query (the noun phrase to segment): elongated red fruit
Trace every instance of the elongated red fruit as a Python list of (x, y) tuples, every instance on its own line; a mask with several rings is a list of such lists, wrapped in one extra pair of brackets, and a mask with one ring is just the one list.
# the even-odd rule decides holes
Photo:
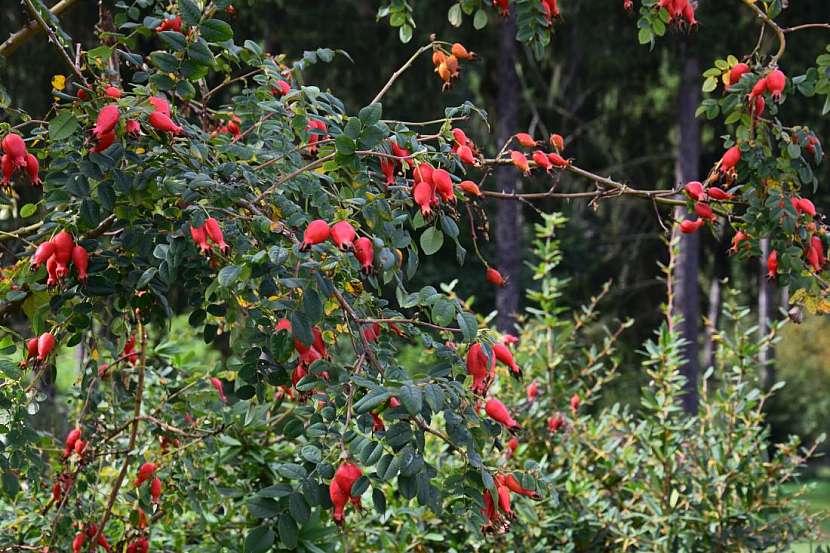
[(116, 134), (114, 130), (112, 130), (106, 133), (105, 133), (98, 139), (96, 145), (89, 151), (96, 153), (100, 153), (104, 151), (108, 148), (115, 142), (116, 138)]
[(34, 186), (38, 186), (42, 184), (42, 181), (39, 176), (39, 161), (36, 156), (30, 153), (26, 154), (26, 171), (29, 176), (31, 181)]
[(555, 152), (553, 152), (548, 154), (548, 158), (551, 163), (554, 167), (563, 168), (569, 167), (571, 165), (571, 161), (562, 157), (562, 156)]
[(101, 109), (97, 117), (95, 126), (92, 132), (94, 137), (100, 141), (104, 135), (113, 131), (120, 118), (120, 111), (117, 105), (113, 104), (110, 104)]
[(534, 402), (537, 398), (539, 394), (539, 384), (535, 380), (528, 385), (526, 390), (527, 400), (530, 403)]
[(511, 150), (510, 154), (512, 163), (515, 167), (519, 169), (526, 175), (530, 173), (529, 163), (525, 155), (519, 151)]
[(766, 77), (766, 87), (775, 101), (780, 101), (784, 88), (786, 87), (787, 79), (784, 73), (780, 69), (776, 68)]
[(727, 192), (720, 188), (716, 187), (710, 187), (707, 192), (707, 195), (712, 199), (719, 201), (726, 200), (730, 200), (733, 198), (733, 194)]
[(549, 172), (553, 166), (547, 154), (546, 154), (540, 150), (535, 150), (532, 155), (533, 160), (539, 168)]
[(327, 222), (321, 219), (311, 221), (304, 232), (302, 244), (300, 246), (300, 251), (307, 251), (313, 245), (319, 244), (329, 239), (330, 235), (330, 228)]
[(741, 159), (741, 150), (737, 145), (728, 149), (721, 158), (720, 171), (721, 173), (734, 172), (735, 167)]
[(576, 393), (574, 393), (571, 398), (570, 401), (570, 405), (573, 412), (576, 412), (581, 404), (581, 400), (580, 396)]
[(275, 84), (275, 88), (271, 89), (273, 93), (280, 96), (285, 96), (289, 93), (291, 89), (291, 85), (287, 81), (280, 79), (278, 79)]
[(365, 273), (371, 273), (373, 269), (374, 249), (372, 240), (366, 237), (359, 237), (354, 244), (354, 254), (361, 266), (361, 270)]
[(731, 244), (730, 253), (737, 253), (741, 243), (748, 238), (747, 234), (742, 231), (737, 231), (735, 235), (733, 236)]
[(488, 369), (488, 357), (484, 352), (480, 344), (476, 343), (469, 347), (466, 359), (466, 363), (467, 373), (473, 377), (472, 389), (473, 393), (481, 395), (485, 394), (489, 386), (495, 362), (495, 358), (493, 358)]
[(713, 211), (711, 207), (706, 203), (702, 202), (697, 202), (694, 207), (695, 212), (701, 219), (710, 220), (714, 220), (715, 216)]
[(563, 426), (565, 421), (561, 414), (557, 413), (557, 414), (550, 417), (547, 422), (548, 426), (548, 430), (553, 433), (556, 433)]
[(118, 88), (114, 86), (107, 86), (104, 90), (105, 95), (111, 98), (115, 99), (119, 99), (123, 97), (123, 92)]
[(541, 499), (541, 495), (537, 492), (523, 487), (514, 476), (511, 472), (505, 476), (505, 482), (508, 488), (514, 493), (528, 497), (534, 499)]
[(134, 119), (128, 119), (126, 122), (125, 127), (127, 134), (134, 138), (141, 136), (141, 127), (139, 121)]
[(459, 183), (458, 186), (463, 192), (471, 196), (479, 197), (483, 195), (478, 185), (474, 181), (466, 180)]
[(20, 135), (14, 133), (10, 133), (5, 136), (0, 144), (2, 146), (3, 152), (11, 158), (11, 161), (14, 168), (22, 168), (26, 166), (26, 160), (27, 150), (25, 142)]
[(150, 488), (151, 498), (151, 502), (154, 504), (158, 504), (162, 491), (162, 484), (161, 479), (157, 477), (152, 480)]
[(416, 166), (413, 172), (413, 175), (415, 182), (426, 182), (432, 185), (432, 175), (434, 170), (432, 166), (428, 163), (423, 163)]
[(731, 86), (738, 83), (742, 77), (744, 75), (750, 72), (750, 67), (745, 63), (737, 63), (730, 69), (729, 76), (729, 86)]
[(182, 28), (182, 18), (179, 16), (175, 16), (177, 17), (170, 18), (163, 21), (156, 29), (157, 32), (170, 31), (181, 32)]
[(360, 507), (360, 496), (352, 496), (352, 489), (355, 483), (363, 474), (361, 469), (353, 463), (349, 462), (344, 462), (338, 467), (330, 484), (330, 498), (334, 507), (333, 518), (337, 524), (342, 525), (345, 518), (344, 510), (346, 505), (350, 500), (355, 506)]
[(449, 173), (443, 169), (436, 169), (432, 175), (432, 182), (435, 187), (435, 191), (444, 202), (455, 202), (455, 196), (453, 190), (453, 186), (452, 179)]
[(512, 376), (520, 380), (522, 377), (522, 371), (515, 361), (511, 352), (504, 344), (498, 343), (493, 344), (493, 350), (496, 360), (507, 366), (510, 370)]
[(506, 284), (506, 280), (501, 274), (501, 273), (494, 268), (488, 267), (485, 274), (487, 281), (492, 284), (499, 287), (504, 287)]
[(55, 336), (50, 332), (45, 332), (38, 337), (38, 348), (37, 361), (44, 361), (49, 356), (53, 349), (55, 344)]
[(157, 468), (157, 464), (146, 462), (141, 465), (138, 471), (134, 484), (137, 487), (152, 478)]
[(564, 139), (561, 134), (553, 133), (549, 138), (549, 144), (558, 152), (564, 151)]
[(74, 537), (72, 541), (72, 545), (73, 553), (81, 553), (86, 540), (85, 532), (79, 531)]
[(88, 266), (89, 258), (87, 250), (79, 245), (75, 245), (72, 250), (72, 262), (75, 268), (78, 278), (81, 282), (86, 283), (88, 275)]
[(47, 282), (47, 286), (56, 286), (58, 283), (58, 277), (57, 273), (58, 263), (54, 255), (50, 256), (46, 262), (47, 276), (48, 274)]
[(455, 141), (457, 146), (459, 147), (463, 146), (467, 146), (470, 141), (463, 130), (459, 128), (453, 128), (451, 132)]
[(464, 164), (473, 166), (477, 166), (478, 163), (470, 147), (465, 145), (463, 146), (459, 146), (456, 152), (459, 158)]
[(72, 250), (74, 246), (74, 240), (71, 234), (65, 230), (62, 230), (54, 236), (51, 240), (54, 245), (54, 256), (58, 262), (66, 264), (71, 260)]
[(697, 201), (704, 200), (706, 195), (705, 190), (701, 182), (697, 181), (690, 181), (685, 185), (684, 190), (687, 195), (691, 198)]
[(38, 337), (33, 337), (27, 341), (26, 345), (27, 351), (27, 359), (36, 358), (38, 351)]
[(9, 154), (3, 154), (0, 158), (0, 166), (2, 169), (2, 185), (9, 185), (12, 177), (15, 171), (13, 159)]
[(47, 241), (40, 244), (37, 248), (31, 259), (31, 269), (37, 269), (44, 263), (54, 254), (55, 246), (52, 241)]
[(190, 233), (193, 240), (200, 249), (201, 252), (204, 253), (209, 252), (211, 248), (207, 241), (207, 235), (206, 230), (204, 225), (200, 227), (194, 227), (192, 224), (190, 227)]
[(773, 279), (777, 276), (778, 272), (778, 257), (777, 250), (772, 250), (769, 255), (767, 259), (767, 266), (768, 270), (767, 275), (768, 278)]
[(150, 115), (148, 121), (157, 131), (164, 133), (169, 133), (174, 135), (178, 135), (182, 133), (183, 129), (174, 122), (168, 115), (156, 110)]
[(171, 115), (170, 106), (168, 102), (165, 98), (158, 96), (152, 96), (148, 98), (149, 103), (154, 107), (155, 111), (161, 112), (169, 117)]
[(490, 418), (511, 430), (515, 430), (520, 428), (520, 426), (513, 418), (505, 405), (499, 400), (495, 398), (490, 398), (485, 404), (485, 412)]
[(526, 133), (516, 133), (515, 137), (518, 143), (522, 146), (527, 148), (531, 148), (536, 147), (537, 143), (530, 134)]
[(227, 402), (227, 398), (224, 392), (222, 381), (218, 378), (214, 377), (210, 377), (210, 382), (211, 384), (217, 392), (222, 402)]
[(332, 241), (341, 251), (348, 251), (354, 249), (354, 241), (356, 237), (356, 233), (354, 227), (346, 220), (340, 221), (331, 226), (330, 232)]
[(426, 217), (432, 214), (432, 204), (436, 198), (434, 190), (432, 185), (424, 180), (416, 184), (413, 189), (413, 197), (415, 202), (420, 208), (421, 214)]
[(223, 254), (227, 255), (230, 250), (230, 246), (225, 242), (221, 228), (217, 220), (213, 217), (209, 217), (205, 221), (204, 227), (208, 238), (217, 245), (219, 249)]
[(679, 227), (682, 233), (687, 234), (691, 234), (697, 232), (705, 224), (705, 220), (701, 218), (693, 221), (691, 220), (685, 220), (681, 222)]
[(386, 178), (386, 186), (391, 185), (395, 183), (395, 171), (396, 165), (394, 160), (386, 157), (381, 157), (379, 164), (381, 171)]

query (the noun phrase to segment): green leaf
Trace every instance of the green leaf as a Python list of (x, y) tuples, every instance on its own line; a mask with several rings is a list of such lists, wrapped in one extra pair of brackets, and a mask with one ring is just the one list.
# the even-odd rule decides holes
[(187, 51), (189, 58), (195, 62), (202, 65), (211, 67), (215, 65), (216, 61), (214, 56), (206, 42), (202, 39), (198, 39), (200, 40), (190, 46)]
[(301, 465), (293, 463), (285, 463), (278, 466), (277, 471), (282, 476), (291, 480), (301, 480), (307, 476), (307, 471)]
[(233, 28), (227, 23), (218, 19), (209, 19), (202, 24), (200, 28), (201, 34), (202, 37), (209, 42), (221, 42), (229, 40), (233, 38)]
[(463, 17), (461, 6), (458, 2), (452, 6), (450, 8), (448, 12), (448, 20), (451, 25), (455, 27), (461, 26)]
[(308, 520), (311, 514), (309, 506), (302, 494), (295, 492), (289, 498), (289, 512), (296, 522), (301, 525), (305, 524)]
[(264, 553), (271, 548), (275, 540), (275, 534), (268, 525), (262, 525), (252, 530), (247, 534), (244, 545), (244, 553)]
[(388, 391), (382, 388), (378, 388), (370, 391), (362, 398), (354, 404), (353, 408), (357, 414), (362, 414), (368, 412), (379, 405), (385, 402), (393, 395)]
[(406, 25), (401, 26), (399, 30), (399, 40), (405, 44), (409, 42), (412, 38), (413, 32), (413, 28), (408, 24), (404, 24)]
[(201, 17), (201, 10), (197, 4), (192, 0), (178, 0), (179, 11), (185, 24), (189, 26), (194, 26), (198, 24)]
[(420, 236), (420, 244), (422, 249), (426, 255), (432, 255), (439, 251), (443, 245), (444, 237), (443, 233), (435, 227), (430, 227)]
[(478, 9), (475, 14), (473, 21), (473, 25), (476, 30), (480, 30), (484, 28), (488, 23), (488, 19), (486, 11), (482, 9)]
[(382, 106), (378, 101), (361, 109), (358, 115), (360, 120), (363, 122), (364, 126), (372, 126), (380, 120), (382, 112)]
[(309, 444), (302, 447), (301, 451), (301, 455), (303, 459), (309, 462), (316, 464), (320, 463), (322, 460), (322, 455), (321, 451), (318, 447)]
[(335, 142), (336, 149), (339, 154), (346, 155), (353, 155), (356, 149), (356, 144), (354, 140), (350, 137), (344, 134), (342, 134), (336, 137)]
[(165, 51), (157, 51), (151, 53), (149, 57), (152, 64), (156, 66), (160, 70), (166, 72), (177, 72), (179, 65), (179, 60), (176, 56)]
[(10, 498), (14, 498), (20, 490), (20, 486), (18, 477), (13, 473), (7, 471), (3, 473), (2, 478), (3, 489)]
[(49, 131), (50, 139), (54, 141), (63, 141), (73, 134), (79, 126), (79, 123), (73, 112), (65, 111), (60, 113), (57, 117), (51, 120), (49, 124)]
[(218, 281), (221, 286), (227, 288), (231, 286), (238, 278), (242, 272), (242, 268), (238, 266), (234, 265), (230, 265), (221, 269), (218, 275)]
[(281, 541), (288, 547), (292, 549), (296, 548), (298, 540), (298, 532), (297, 527), (293, 519), (290, 516), (284, 515), (280, 517), (278, 524), (278, 529)]
[(412, 385), (406, 385), (400, 389), (397, 396), (410, 415), (414, 416), (420, 413), (423, 405), (423, 397), (421, 389), (419, 387)]
[(462, 330), (465, 342), (474, 342), (477, 336), (478, 324), (476, 318), (473, 314), (466, 312), (462, 312), (457, 315), (456, 320), (458, 321), (459, 327)]
[(707, 93), (715, 90), (718, 82), (716, 78), (710, 77), (704, 80), (702, 87), (702, 91)]
[(157, 34), (162, 41), (162, 42), (175, 51), (182, 51), (186, 48), (187, 44), (185, 36), (181, 33), (174, 31), (163, 31)]
[(100, 60), (109, 60), (112, 55), (113, 51), (111, 47), (100, 46), (87, 51), (87, 58), (93, 61)]
[(33, 216), (37, 211), (37, 205), (28, 203), (21, 208), (19, 213), (21, 218), (27, 218)]

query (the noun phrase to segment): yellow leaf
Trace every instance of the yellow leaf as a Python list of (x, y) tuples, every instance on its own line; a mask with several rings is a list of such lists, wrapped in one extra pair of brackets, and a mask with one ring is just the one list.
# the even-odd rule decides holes
[(53, 76), (51, 83), (54, 90), (61, 91), (65, 90), (66, 79), (65, 75), (57, 74)]
[(138, 147), (135, 149), (135, 153), (141, 155), (139, 154), (144, 154), (146, 150), (145, 149), (141, 147)]

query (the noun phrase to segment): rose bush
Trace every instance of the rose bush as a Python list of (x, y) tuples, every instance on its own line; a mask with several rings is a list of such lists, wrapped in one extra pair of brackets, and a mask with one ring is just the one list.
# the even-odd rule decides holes
[[(560, 135), (541, 138), (518, 132), (497, 152), (488, 154), (463, 132), (464, 121), (487, 114), (470, 103), (448, 109), (434, 121), (409, 123), (384, 118), (383, 96), (419, 55), (431, 55), (437, 76), (435, 94), (461, 77), (475, 55), (459, 44), (434, 40), (419, 48), (367, 105), (352, 115), (333, 93), (305, 83), (303, 69), (348, 54), (323, 48), (292, 62), (237, 36), (225, 19), (230, 3), (180, 0), (170, 7), (157, 2), (119, 3), (100, 23), (100, 44), (72, 58), (42, 3), (26, 1), (73, 73), (68, 81), (56, 78), (53, 109), (38, 120), (10, 110), (1, 126), (3, 180), (11, 203), (23, 187), (43, 186), (43, 199), (15, 210), (22, 219), (38, 217), (3, 239), (20, 239), (19, 263), (6, 269), (0, 287), (7, 309), (19, 309), (31, 323), (31, 337), (4, 328), (0, 471), (7, 498), (0, 547), (58, 550), (197, 550), (335, 549), (342, 540), (388, 548), (395, 519), (429, 511), (443, 522), (406, 527), (411, 540), (466, 542), (507, 532), (514, 518), (531, 521), (564, 496), (570, 508), (537, 527), (547, 539), (570, 527), (572, 547), (617, 546), (632, 532), (654, 528), (639, 547), (699, 547), (697, 520), (648, 527), (626, 522), (602, 537), (589, 537), (608, 521), (584, 497), (609, 500), (580, 463), (605, 428), (636, 430), (638, 441), (615, 462), (633, 471), (660, 450), (664, 466), (648, 465), (650, 478), (685, 493), (664, 470), (693, 479), (698, 493), (707, 481), (676, 457), (693, 423), (677, 419), (676, 341), (667, 329), (651, 350), (655, 399), (644, 420), (580, 416), (609, 374), (601, 363), (612, 344), (589, 351), (587, 380), (550, 380), (544, 393), (573, 412), (543, 423), (566, 434), (583, 423), (590, 432), (560, 449), (577, 470), (545, 460), (549, 440), (507, 383), (528, 371), (532, 352), (515, 348), (515, 338), (492, 331), (450, 287), (411, 287), (422, 257), (453, 250), (458, 264), (470, 257), (458, 238), (470, 231), (482, 279), (503, 286), (497, 263), (481, 256), (475, 241), (488, 239), (483, 200), (605, 199), (626, 195), (667, 206), (688, 204), (699, 216), (686, 231), (717, 223), (735, 226), (738, 256), (757, 255), (761, 238), (772, 238), (769, 274), (797, 290), (793, 297), (812, 309), (825, 310), (826, 230), (806, 195), (822, 146), (806, 126), (786, 126), (776, 117), (779, 103), (791, 94), (826, 94), (825, 57), (803, 76), (789, 79), (777, 69), (785, 50), (785, 31), (773, 21), (780, 6), (744, 2), (779, 37), (780, 47), (769, 59), (755, 51), (743, 67), (730, 57), (705, 73), (704, 88), (723, 80), (723, 96), (705, 100), (700, 113), (733, 126), (722, 158), (704, 182), (659, 190), (638, 188), (577, 166)], [(76, 347), (79, 375), (65, 436), (35, 433), (27, 417), (42, 399), (38, 383), (55, 378), (55, 353)], [(716, 441), (722, 417), (740, 417), (747, 436), (739, 459), (761, 454), (757, 403), (740, 367), (722, 394), (748, 401), (740, 413), (712, 400), (726, 413), (702, 422)], [(556, 2), (496, 2), (500, 11), (519, 10), (519, 38), (542, 52), (559, 9)], [(641, 8), (642, 43), (664, 34), (666, 23), (693, 28), (688, 2), (644, 2)], [(496, 166), (508, 165), (551, 181), (548, 192), (519, 195), (487, 189), (487, 176)], [(181, 318), (221, 355), (213, 364), (181, 353), (170, 323)], [(555, 340), (559, 310), (549, 301), (557, 286), (545, 279), (540, 294), (545, 352), (564, 355)], [(570, 194), (555, 191), (563, 170), (586, 179), (594, 189)], [(405, 38), (413, 31), (403, 2), (381, 8)], [(632, 506), (657, 488), (647, 481), (617, 494)], [(416, 367), (400, 364), (398, 352), (409, 343), (429, 360)], [(781, 539), (776, 531), (741, 523), (752, 540)], [(359, 516), (380, 518), (366, 529), (347, 530)], [(798, 460), (777, 460), (778, 470), (789, 478)], [(649, 436), (656, 428), (674, 432), (661, 446)], [(553, 267), (554, 246), (542, 252), (544, 274)], [(364, 496), (378, 515), (358, 515)], [(575, 513), (591, 515), (580, 528), (568, 522)], [(462, 2), (458, 10), (471, 13), (483, 3)], [(681, 498), (662, 495), (673, 510)], [(519, 453), (505, 460), (504, 445)]]

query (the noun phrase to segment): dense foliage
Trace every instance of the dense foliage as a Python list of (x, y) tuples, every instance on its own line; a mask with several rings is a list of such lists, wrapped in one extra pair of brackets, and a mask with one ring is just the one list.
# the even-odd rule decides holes
[[(105, 543), (132, 551), (162, 549), (267, 551), (273, 544), (311, 550), (334, 549), (340, 540), (334, 522), (349, 527), (364, 495), (383, 520), (341, 539), (388, 550), (396, 537), (393, 518), (430, 511), (441, 524), (408, 526), (409, 542), (449, 540), (459, 544), (508, 531), (515, 509), (548, 540), (539, 547), (677, 549), (775, 546), (804, 533), (803, 522), (780, 497), (779, 487), (803, 460), (792, 442), (764, 466), (747, 466), (765, 454), (760, 395), (746, 380), (753, 353), (740, 343), (721, 352), (723, 385), (700, 399), (705, 410), (698, 419), (679, 416), (678, 339), (668, 325), (647, 349), (650, 382), (641, 418), (618, 409), (590, 415), (583, 410), (614, 372), (607, 367), (616, 333), (599, 347), (569, 355), (571, 327), (556, 304), (556, 244), (541, 243), (539, 307), (519, 343), (524, 368), (513, 362), (512, 337), (494, 333), (450, 287), (410, 287), (423, 257), (451, 252), (458, 263), (481, 263), (481, 278), (501, 286), (502, 276), (476, 245), (488, 235), (482, 196), (506, 201), (587, 197), (597, 201), (628, 195), (662, 205), (688, 205), (699, 215), (684, 233), (719, 219), (737, 229), (739, 256), (757, 255), (761, 237), (774, 240), (769, 273), (799, 290), (793, 296), (813, 310), (824, 310), (825, 231), (805, 193), (823, 151), (808, 126), (787, 127), (774, 116), (787, 93), (824, 93), (826, 61), (791, 82), (776, 69), (786, 42), (769, 60), (756, 51), (741, 68), (737, 59), (720, 60), (704, 76), (725, 81), (723, 97), (704, 102), (700, 113), (733, 126), (726, 153), (704, 183), (688, 184), (685, 190), (644, 190), (593, 174), (567, 157), (564, 139), (556, 133), (543, 141), (519, 132), (490, 157), (458, 127), (487, 114), (468, 102), (423, 123), (383, 119), (382, 98), (419, 54), (433, 56), (436, 90), (452, 86), (474, 55), (458, 43), (431, 41), (416, 52), (365, 107), (351, 115), (336, 95), (304, 82), (304, 70), (347, 53), (319, 48), (294, 61), (265, 52), (256, 41), (236, 39), (227, 19), (230, 3), (181, 1), (170, 7), (150, 2), (116, 6), (111, 21), (101, 19), (100, 44), (75, 62), (54, 36), (74, 75), (53, 81), (55, 103), (43, 120), (8, 111), (13, 123), (2, 123), (3, 174), (12, 203), (18, 189), (44, 184), (41, 203), (19, 205), (19, 216), (40, 218), (16, 233), (28, 246), (0, 284), (6, 302), (22, 306), (33, 327), (31, 340), (8, 328), (3, 339), (3, 486), (11, 502), (1, 544), (83, 550)], [(37, 410), (40, 380), (54, 380), (54, 352), (61, 347), (78, 347), (81, 371), (68, 437), (34, 433), (26, 414)], [(514, 196), (485, 188), (492, 168), (510, 163), (524, 174), (548, 172), (554, 184), (546, 194)], [(499, 6), (519, 10), (519, 38), (542, 53), (557, 13), (549, 3), (516, 2)], [(183, 355), (166, 338), (177, 313), (223, 354), (214, 367)], [(671, 22), (688, 28), (695, 19), (663, 2), (645, 2), (641, 9), (641, 42), (651, 42)], [(547, 407), (532, 403), (526, 422), (507, 382), (523, 369), (537, 377), (547, 371)], [(557, 176), (566, 171), (595, 183), (594, 191), (572, 194), (555, 191)], [(404, 2), (381, 8), (405, 40), (414, 24)], [(417, 345), (429, 361), (417, 367), (401, 365), (397, 353), (405, 343)], [(512, 461), (499, 451), (523, 425), (528, 428)], [(720, 465), (708, 466), (713, 444), (735, 447)], [(774, 32), (777, 1), (763, 9), (747, 1)], [(230, 84), (245, 84), (228, 104), (216, 100)], [(473, 256), (460, 244), (461, 229), (473, 235)], [(553, 406), (570, 401), (571, 416), (553, 415)], [(632, 435), (630, 446), (618, 449), (620, 432)], [(460, 3), (457, 12), (474, 13), (477, 3)], [(552, 444), (560, 453), (554, 463), (544, 458)], [(700, 542), (715, 524), (724, 534)], [(723, 485), (719, 498), (706, 496), (711, 485)], [(590, 323), (592, 307), (572, 325)], [(552, 217), (541, 236), (554, 232)], [(495, 361), (509, 370), (495, 374)]]

